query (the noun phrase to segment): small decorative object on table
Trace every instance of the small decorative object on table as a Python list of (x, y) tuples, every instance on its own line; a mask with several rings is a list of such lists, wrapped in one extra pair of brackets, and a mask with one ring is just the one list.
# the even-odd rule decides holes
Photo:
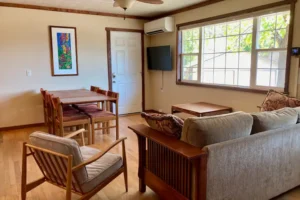
[(66, 27), (50, 26), (50, 30), (51, 52), (52, 72), (52, 76), (76, 76), (78, 75), (77, 52), (77, 43), (76, 28), (72, 27)]

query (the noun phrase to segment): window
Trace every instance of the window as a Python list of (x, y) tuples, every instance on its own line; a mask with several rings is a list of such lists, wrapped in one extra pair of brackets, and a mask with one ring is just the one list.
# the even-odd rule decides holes
[(204, 84), (225, 85), (229, 86), (259, 89), (266, 89), (270, 88), (283, 89), (285, 84), (288, 37), (290, 17), (290, 11), (286, 11), (276, 13), (247, 18), (209, 25), (200, 26), (194, 26), (191, 28), (180, 30), (181, 40), (181, 52), (179, 52), (181, 74), (180, 81), (185, 82)]

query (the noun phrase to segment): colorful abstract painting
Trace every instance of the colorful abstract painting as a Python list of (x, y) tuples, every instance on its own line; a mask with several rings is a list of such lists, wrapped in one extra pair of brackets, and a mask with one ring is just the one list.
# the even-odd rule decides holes
[(58, 52), (59, 65), (59, 69), (66, 69), (71, 70), (72, 68), (72, 62), (71, 45), (71, 38), (70, 40), (71, 34), (69, 33), (57, 33)]
[(73, 27), (50, 26), (51, 45), (52, 69), (52, 76), (78, 76), (78, 72), (77, 51), (77, 42), (76, 29), (77, 28)]

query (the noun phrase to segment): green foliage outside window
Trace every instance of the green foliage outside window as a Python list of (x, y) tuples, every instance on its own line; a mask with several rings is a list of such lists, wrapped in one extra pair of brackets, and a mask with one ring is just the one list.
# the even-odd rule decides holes
[[(252, 52), (253, 34), (253, 28), (254, 18), (242, 20), (207, 26), (185, 30), (182, 31), (182, 35), (183, 47), (182, 45), (183, 54), (204, 53), (216, 53), (216, 46), (220, 49), (224, 49), (224, 52), (218, 53), (208, 59), (213, 59), (217, 56), (232, 52)], [(289, 11), (280, 13), (264, 16), (258, 18), (257, 33), (257, 49), (264, 49), (285, 48), (287, 47), (288, 33), (290, 17)], [(198, 67), (198, 56), (183, 55), (183, 68), (193, 68)], [(191, 74), (187, 72), (196, 73), (195, 70), (188, 70), (184, 75), (183, 80), (191, 80)], [(202, 41), (202, 50), (198, 49)], [(200, 33), (202, 33), (202, 38), (200, 38)], [(286, 54), (282, 55), (286, 57)]]

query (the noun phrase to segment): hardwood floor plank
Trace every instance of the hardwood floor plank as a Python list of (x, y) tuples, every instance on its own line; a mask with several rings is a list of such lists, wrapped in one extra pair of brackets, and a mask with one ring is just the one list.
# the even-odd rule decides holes
[[(138, 183), (138, 149), (137, 136), (132, 131), (128, 129), (128, 125), (142, 124), (140, 123), (146, 124), (144, 120), (138, 115), (132, 115), (128, 116), (120, 117), (120, 137), (127, 137), (126, 144), (128, 171), (129, 192), (125, 193), (124, 179), (122, 174), (104, 188), (101, 191), (91, 198), (91, 200), (159, 200), (156, 194), (148, 188), (146, 193), (140, 193)], [(21, 162), (22, 143), (26, 141), (27, 143), (30, 134), (35, 131), (47, 131), (46, 127), (35, 127), (22, 129), (6, 131), (0, 132), (0, 200), (11, 200), (20, 199)], [(27, 193), (27, 200), (65, 200), (65, 191), (48, 183), (45, 183), (40, 186)], [(98, 131), (96, 135), (96, 144), (94, 146), (102, 150), (109, 146), (115, 139), (115, 130), (111, 130), (110, 135), (102, 135), (102, 133)], [(27, 181), (30, 182), (42, 177), (42, 173), (40, 171), (33, 158), (28, 158), (28, 176)], [(277, 200), (293, 200), (300, 199), (300, 188), (295, 189), (275, 199)], [(110, 152), (121, 154), (122, 150), (121, 146), (118, 146)], [(79, 199), (78, 195), (73, 194), (71, 199)]]

